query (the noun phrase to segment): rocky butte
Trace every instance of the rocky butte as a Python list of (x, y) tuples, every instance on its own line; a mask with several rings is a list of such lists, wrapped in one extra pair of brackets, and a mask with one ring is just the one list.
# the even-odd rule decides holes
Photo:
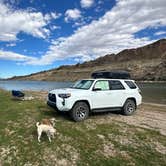
[(140, 81), (166, 81), (166, 39), (161, 39), (151, 44), (141, 47), (133, 49), (126, 49), (122, 51), (117, 54), (108, 54), (94, 60), (85, 62), (81, 64), (61, 66), (58, 68), (53, 69), (32, 74), (25, 76), (12, 77), (10, 80), (37, 80), (60, 81), (74, 81), (79, 79), (88, 78), (89, 78), (92, 72), (98, 70), (124, 70), (128, 71), (131, 75), (133, 79)]

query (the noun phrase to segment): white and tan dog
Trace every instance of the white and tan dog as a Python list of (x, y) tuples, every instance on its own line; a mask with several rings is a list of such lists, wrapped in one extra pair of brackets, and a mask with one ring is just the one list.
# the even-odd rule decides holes
[(49, 119), (51, 120), (47, 119), (43, 119), (40, 124), (40, 122), (38, 122), (36, 123), (38, 136), (38, 141), (41, 142), (40, 137), (41, 139), (42, 132), (45, 132), (47, 135), (50, 142), (51, 142), (51, 137), (54, 138), (54, 134), (56, 133), (56, 129), (53, 127), (55, 124), (55, 119)]
[(41, 124), (51, 125), (51, 126), (55, 127), (55, 120), (56, 122), (55, 118), (52, 118), (48, 119), (43, 119), (41, 120)]

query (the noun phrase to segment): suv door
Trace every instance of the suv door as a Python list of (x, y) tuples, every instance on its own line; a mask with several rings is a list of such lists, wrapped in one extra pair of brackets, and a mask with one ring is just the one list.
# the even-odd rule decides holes
[(126, 99), (126, 95), (124, 86), (122, 84), (119, 80), (108, 80), (110, 81), (104, 80), (97, 80), (93, 88), (91, 100), (93, 109), (102, 108), (120, 107), (122, 107)]
[(110, 102), (111, 106), (116, 107), (122, 107), (126, 99), (126, 92), (125, 88), (121, 82), (120, 80), (109, 80), (110, 92), (109, 99), (110, 97)]
[(91, 98), (92, 108), (94, 109), (101, 108), (105, 108), (110, 107), (110, 97), (109, 99), (110, 90), (109, 81), (107, 80), (100, 80), (96, 81), (96, 82), (93, 88)]

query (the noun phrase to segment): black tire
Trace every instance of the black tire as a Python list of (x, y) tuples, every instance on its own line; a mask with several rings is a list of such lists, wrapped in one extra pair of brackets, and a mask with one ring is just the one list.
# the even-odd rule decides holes
[(130, 99), (126, 100), (126, 101), (123, 107), (123, 114), (128, 116), (133, 114), (136, 110), (136, 104), (134, 100)]
[(89, 106), (84, 102), (77, 102), (73, 107), (70, 113), (71, 113), (71, 116), (74, 121), (79, 122), (85, 120), (89, 115)]

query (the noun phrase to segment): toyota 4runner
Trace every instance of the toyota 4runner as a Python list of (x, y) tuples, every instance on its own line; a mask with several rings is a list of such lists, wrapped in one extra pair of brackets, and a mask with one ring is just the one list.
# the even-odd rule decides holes
[(75, 83), (71, 88), (61, 89), (56, 89), (49, 92), (48, 97), (47, 104), (58, 109), (60, 111), (69, 111), (73, 120), (76, 121), (81, 121), (87, 118), (88, 117), (90, 112), (98, 112), (111, 111), (116, 110), (114, 111), (120, 110), (122, 111), (124, 115), (130, 115), (134, 113), (138, 105), (140, 105), (142, 101), (142, 97), (140, 93), (140, 91), (138, 87), (133, 80), (127, 79), (103, 79), (99, 78), (101, 79), (87, 79), (81, 80)]

